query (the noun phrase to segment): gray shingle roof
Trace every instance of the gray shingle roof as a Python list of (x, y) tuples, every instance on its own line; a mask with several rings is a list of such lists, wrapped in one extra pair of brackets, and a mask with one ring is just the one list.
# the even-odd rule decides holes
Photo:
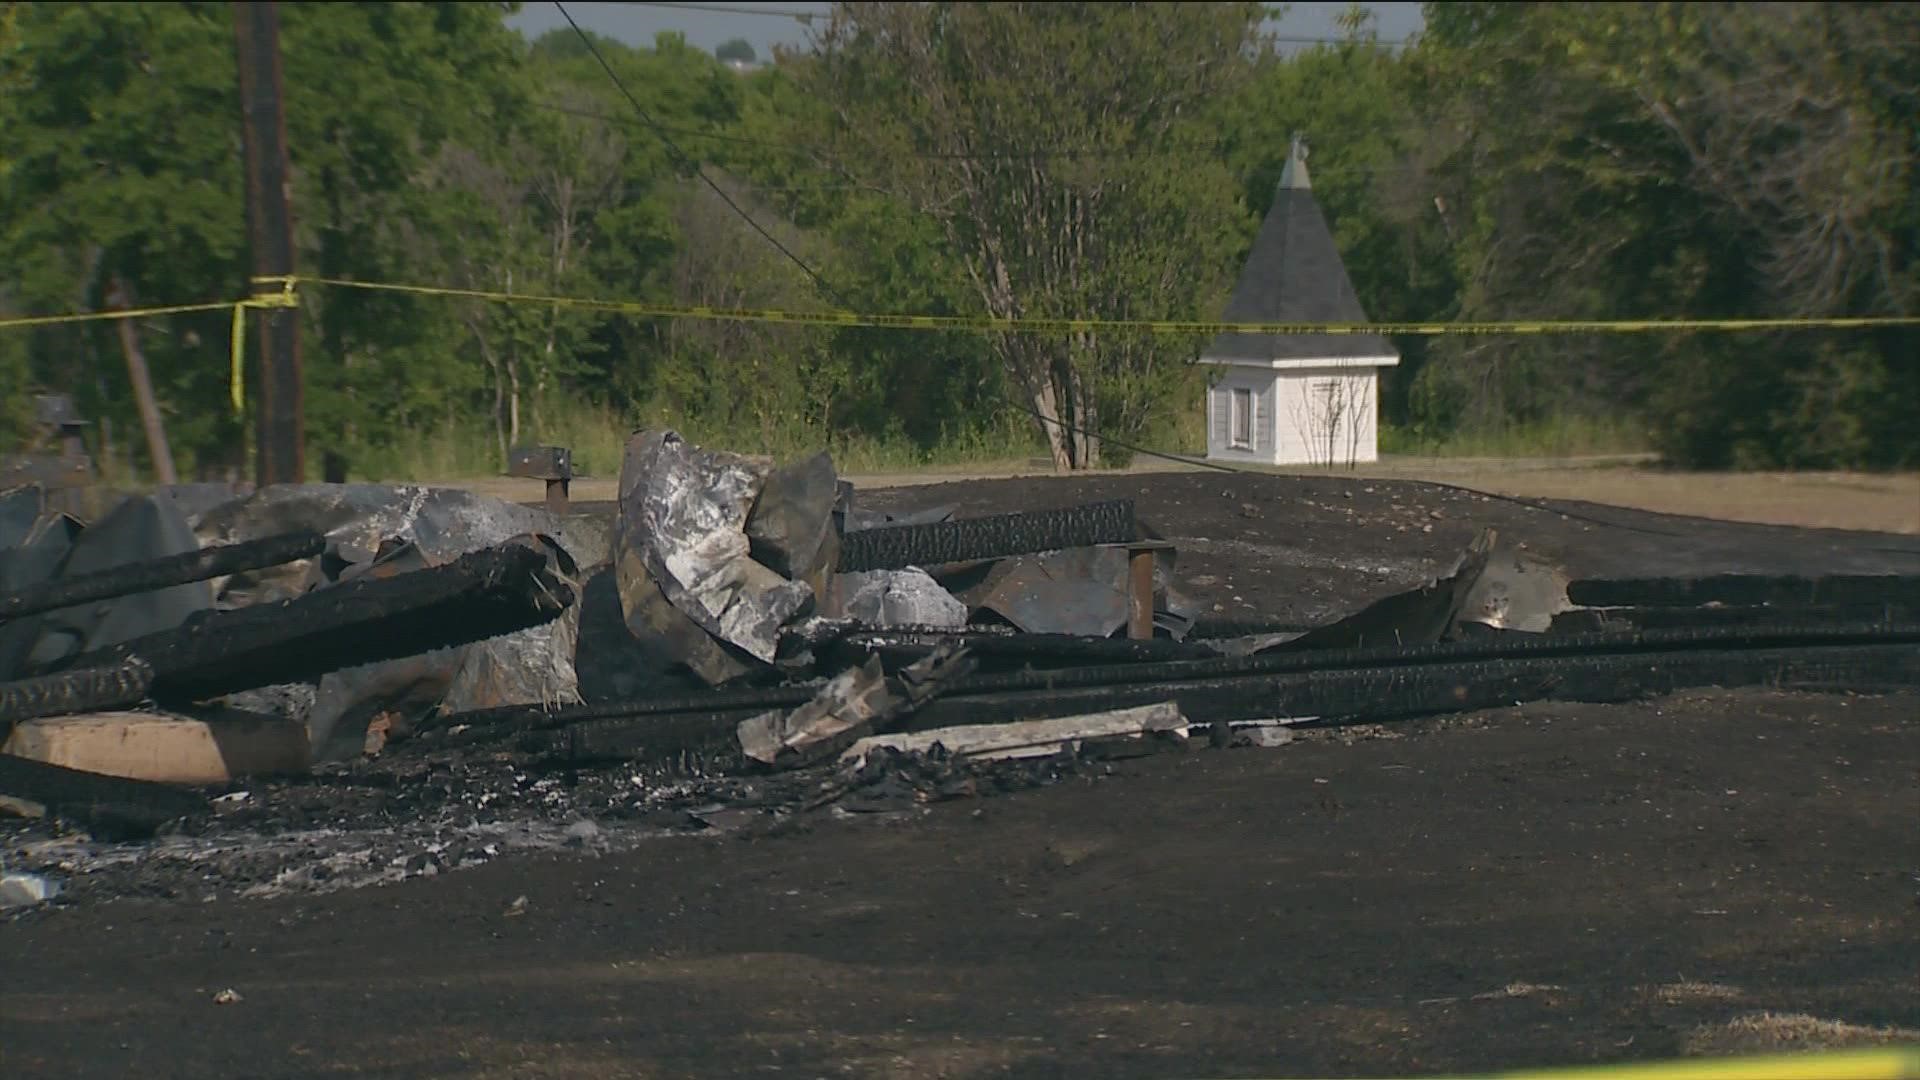
[[(1257, 236), (1222, 319), (1231, 322), (1363, 322), (1367, 319), (1346, 271), (1331, 232), (1311, 190), (1301, 144), (1296, 140), (1273, 204)], [(1378, 335), (1258, 335), (1222, 333), (1203, 352), (1204, 358), (1257, 361), (1327, 358), (1343, 359), (1399, 355), (1390, 343)]]

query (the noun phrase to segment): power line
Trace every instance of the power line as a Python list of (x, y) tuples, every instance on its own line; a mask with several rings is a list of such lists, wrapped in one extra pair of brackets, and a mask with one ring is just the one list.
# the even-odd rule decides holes
[[(807, 263), (789, 249), (750, 216), (678, 148), (632, 95), (586, 33), (558, 0), (554, 0), (554, 6), (566, 20), (623, 96), (646, 123), (656, 131), (673, 155), (693, 167), (695, 172), (728, 206), (777, 250), (806, 274), (822, 292), (845, 309), (854, 310), (858, 307)], [(1075, 434), (1109, 443), (1136, 454), (1221, 472), (1260, 475), (1257, 471), (1151, 449), (1087, 429), (1057, 417), (1049, 417), (1008, 394), (995, 394), (1002, 403), (1045, 423)], [(1668, 535), (1657, 530), (1593, 518), (1512, 496), (1475, 492), (1497, 500), (1534, 509), (1587, 520), (1599, 525), (1659, 535)]]
[[(1115, 148), (1092, 149), (1084, 148), (966, 152), (906, 151), (897, 156), (929, 160), (1019, 160), (1061, 158), (1137, 158), (1145, 156), (1186, 156), (1170, 150), (1131, 151)], [(692, 138), (701, 138), (740, 145), (755, 146), (820, 158), (826, 156), (817, 148), (791, 143), (660, 125), (654, 125), (655, 129)], [(612, 124), (625, 123), (627, 118), (550, 103), (534, 102), (537, 107)]]
[[(675, 145), (626, 87), (586, 33), (558, 0), (553, 4), (642, 120), (655, 130), (672, 155), (691, 167), (725, 204), (773, 246), (783, 256), (794, 263), (830, 299), (849, 311), (859, 308), (811, 266), (783, 244), (748, 214)], [(1078, 435), (1114, 445), (1133, 453), (1168, 461), (1224, 472), (1258, 474), (1254, 470), (1158, 451), (1093, 431), (1057, 417), (1050, 417), (1008, 394), (995, 394), (1003, 403), (1040, 421)], [(1496, 499), (1543, 510), (1552, 508), (1508, 496), (1491, 495)], [(1616, 526), (1636, 530), (1635, 526)], [(1600, 524), (1613, 524), (1593, 519)]]
[[(898, 156), (942, 160), (1046, 159), (1050, 157), (1092, 159), (1137, 159), (1149, 157), (1189, 157), (1186, 152), (1164, 149), (1139, 150), (1067, 148), (1052, 150), (967, 153), (907, 152)], [(655, 129), (684, 137), (782, 151), (819, 160), (830, 156), (819, 148), (806, 145), (660, 124)], [(534, 101), (534, 107), (613, 125), (628, 124), (629, 118), (556, 103)], [(1314, 174), (1320, 176), (1371, 175), (1417, 171), (1409, 165), (1315, 169)]]
[[(810, 148), (792, 144), (697, 129), (683, 128), (654, 124), (653, 128), (657, 133), (662, 132), (693, 138), (701, 138), (719, 142), (781, 150), (800, 153), (811, 153)], [(530, 103), (535, 107), (585, 119), (590, 119), (609, 124), (626, 124), (629, 118), (548, 102), (535, 102)]]
[(628, 0), (628, 6), (636, 6), (716, 13), (779, 17), (791, 19), (804, 23), (810, 22), (814, 19), (827, 17), (828, 13), (768, 8), (748, 7), (719, 4), (672, 2), (641, 2), (637, 0)]
[[(808, 12), (799, 10), (688, 2), (665, 2), (661, 0), (627, 0), (628, 6), (636, 6), (688, 11), (786, 18), (805, 24), (829, 17), (829, 12)], [(1291, 44), (1368, 44), (1390, 47), (1404, 46), (1410, 42), (1406, 39), (1388, 39), (1275, 34), (1267, 36), (1269, 40)]]
[[(749, 215), (695, 164), (694, 171), (730, 209), (744, 220), (782, 255), (792, 262), (831, 300), (847, 310), (859, 308), (811, 266), (783, 244)], [(1003, 392), (997, 395), (1003, 403), (1042, 421), (1086, 437), (1099, 439), (1135, 453), (1179, 463), (1198, 464), (1221, 471), (1236, 472), (1231, 467), (1157, 451), (1096, 433), (1055, 417), (1049, 417)], [(558, 0), (554, 0), (554, 6), (568, 23), (614, 84), (644, 122), (655, 129), (672, 154), (685, 162), (691, 163), (627, 89), (586, 33)]]
[[(728, 206), (779, 252), (798, 266), (825, 291), (838, 296), (818, 273), (748, 214), (691, 158), (679, 148), (627, 88), (614, 69), (601, 53), (591, 37), (579, 25), (559, 0), (555, 0), (554, 7), (569, 24), (621, 94), (646, 124), (652, 128), (673, 157), (692, 171)], [(842, 298), (838, 299), (843, 306), (853, 307)]]

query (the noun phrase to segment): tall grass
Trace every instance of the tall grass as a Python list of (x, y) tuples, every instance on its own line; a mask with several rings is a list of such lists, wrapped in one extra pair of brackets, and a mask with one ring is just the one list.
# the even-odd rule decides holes
[(1652, 447), (1650, 433), (1641, 425), (1627, 419), (1567, 416), (1541, 422), (1456, 431), (1433, 435), (1390, 425), (1382, 425), (1379, 435), (1379, 451), (1384, 455), (1508, 458), (1559, 458), (1647, 452)]
[[(1048, 456), (1048, 448), (1028, 418), (1010, 412), (988, 423), (960, 428), (929, 447), (905, 438), (825, 431), (814, 425), (786, 424), (767, 429), (727, 427), (658, 408), (624, 411), (571, 400), (555, 400), (523, 432), (520, 442), (571, 447), (576, 474), (585, 477), (616, 477), (627, 440), (636, 429), (670, 427), (697, 444), (792, 461), (827, 448), (840, 472), (873, 474), (1023, 465)], [(1439, 457), (1554, 458), (1644, 452), (1651, 444), (1645, 429), (1625, 420), (1568, 417), (1548, 422), (1428, 436), (1391, 425), (1381, 428), (1379, 450), (1386, 455)], [(392, 482), (443, 482), (501, 475), (505, 469), (495, 432), (483, 421), (447, 425), (414, 433), (408, 440), (364, 453), (353, 464), (353, 478)], [(1165, 453), (1201, 457), (1206, 451), (1205, 410), (1198, 406), (1176, 413), (1142, 439), (1143, 446)]]
[[(698, 445), (792, 461), (827, 449), (841, 473), (888, 473), (1012, 463), (1046, 455), (1046, 448), (1028, 423), (1012, 419), (994, 424), (961, 428), (929, 447), (905, 438), (825, 431), (816, 425), (786, 424), (767, 429), (729, 427), (679, 415), (668, 409), (619, 410), (576, 401), (550, 401), (536, 424), (530, 421), (519, 442), (570, 447), (576, 476), (616, 477), (625, 446), (634, 430), (668, 427)], [(501, 475), (505, 470), (496, 433), (484, 421), (450, 425), (419, 432), (405, 442), (366, 452), (354, 464), (353, 477), (386, 482), (443, 482)]]

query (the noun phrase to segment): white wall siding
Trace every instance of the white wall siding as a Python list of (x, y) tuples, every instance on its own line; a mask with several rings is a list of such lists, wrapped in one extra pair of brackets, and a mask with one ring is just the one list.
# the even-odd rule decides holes
[[(1274, 436), (1275, 373), (1270, 370), (1240, 366), (1229, 366), (1208, 393), (1209, 432), (1207, 457), (1218, 460), (1266, 463), (1273, 460)], [(1237, 389), (1251, 392), (1252, 424), (1248, 447), (1235, 447), (1232, 442), (1233, 396)]]
[(1377, 461), (1377, 373), (1371, 369), (1305, 369), (1279, 373), (1279, 390), (1282, 402), (1278, 417), (1279, 449), (1275, 459), (1284, 464), (1344, 467)]
[[(1343, 468), (1377, 461), (1378, 403), (1378, 367), (1331, 362), (1317, 367), (1274, 367), (1223, 363), (1221, 377), (1207, 394), (1208, 458), (1222, 461)], [(1233, 391), (1246, 389), (1253, 394), (1253, 433), (1250, 447), (1232, 446)]]
[(1254, 394), (1254, 407), (1256, 415), (1253, 441), (1256, 454), (1266, 461), (1274, 460), (1276, 448), (1276, 426), (1274, 422), (1277, 399), (1276, 381), (1270, 379)]

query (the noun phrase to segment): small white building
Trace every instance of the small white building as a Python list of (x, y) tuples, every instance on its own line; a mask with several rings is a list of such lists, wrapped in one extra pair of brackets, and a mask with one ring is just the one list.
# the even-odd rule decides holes
[[(1207, 394), (1208, 460), (1280, 465), (1348, 466), (1377, 460), (1378, 370), (1399, 364), (1398, 350), (1378, 335), (1261, 335), (1222, 333), (1204, 351), (1199, 362), (1220, 368)], [(1222, 320), (1230, 322), (1354, 323), (1367, 321), (1309, 181), (1304, 140), (1296, 135), (1271, 208), (1255, 240)]]

